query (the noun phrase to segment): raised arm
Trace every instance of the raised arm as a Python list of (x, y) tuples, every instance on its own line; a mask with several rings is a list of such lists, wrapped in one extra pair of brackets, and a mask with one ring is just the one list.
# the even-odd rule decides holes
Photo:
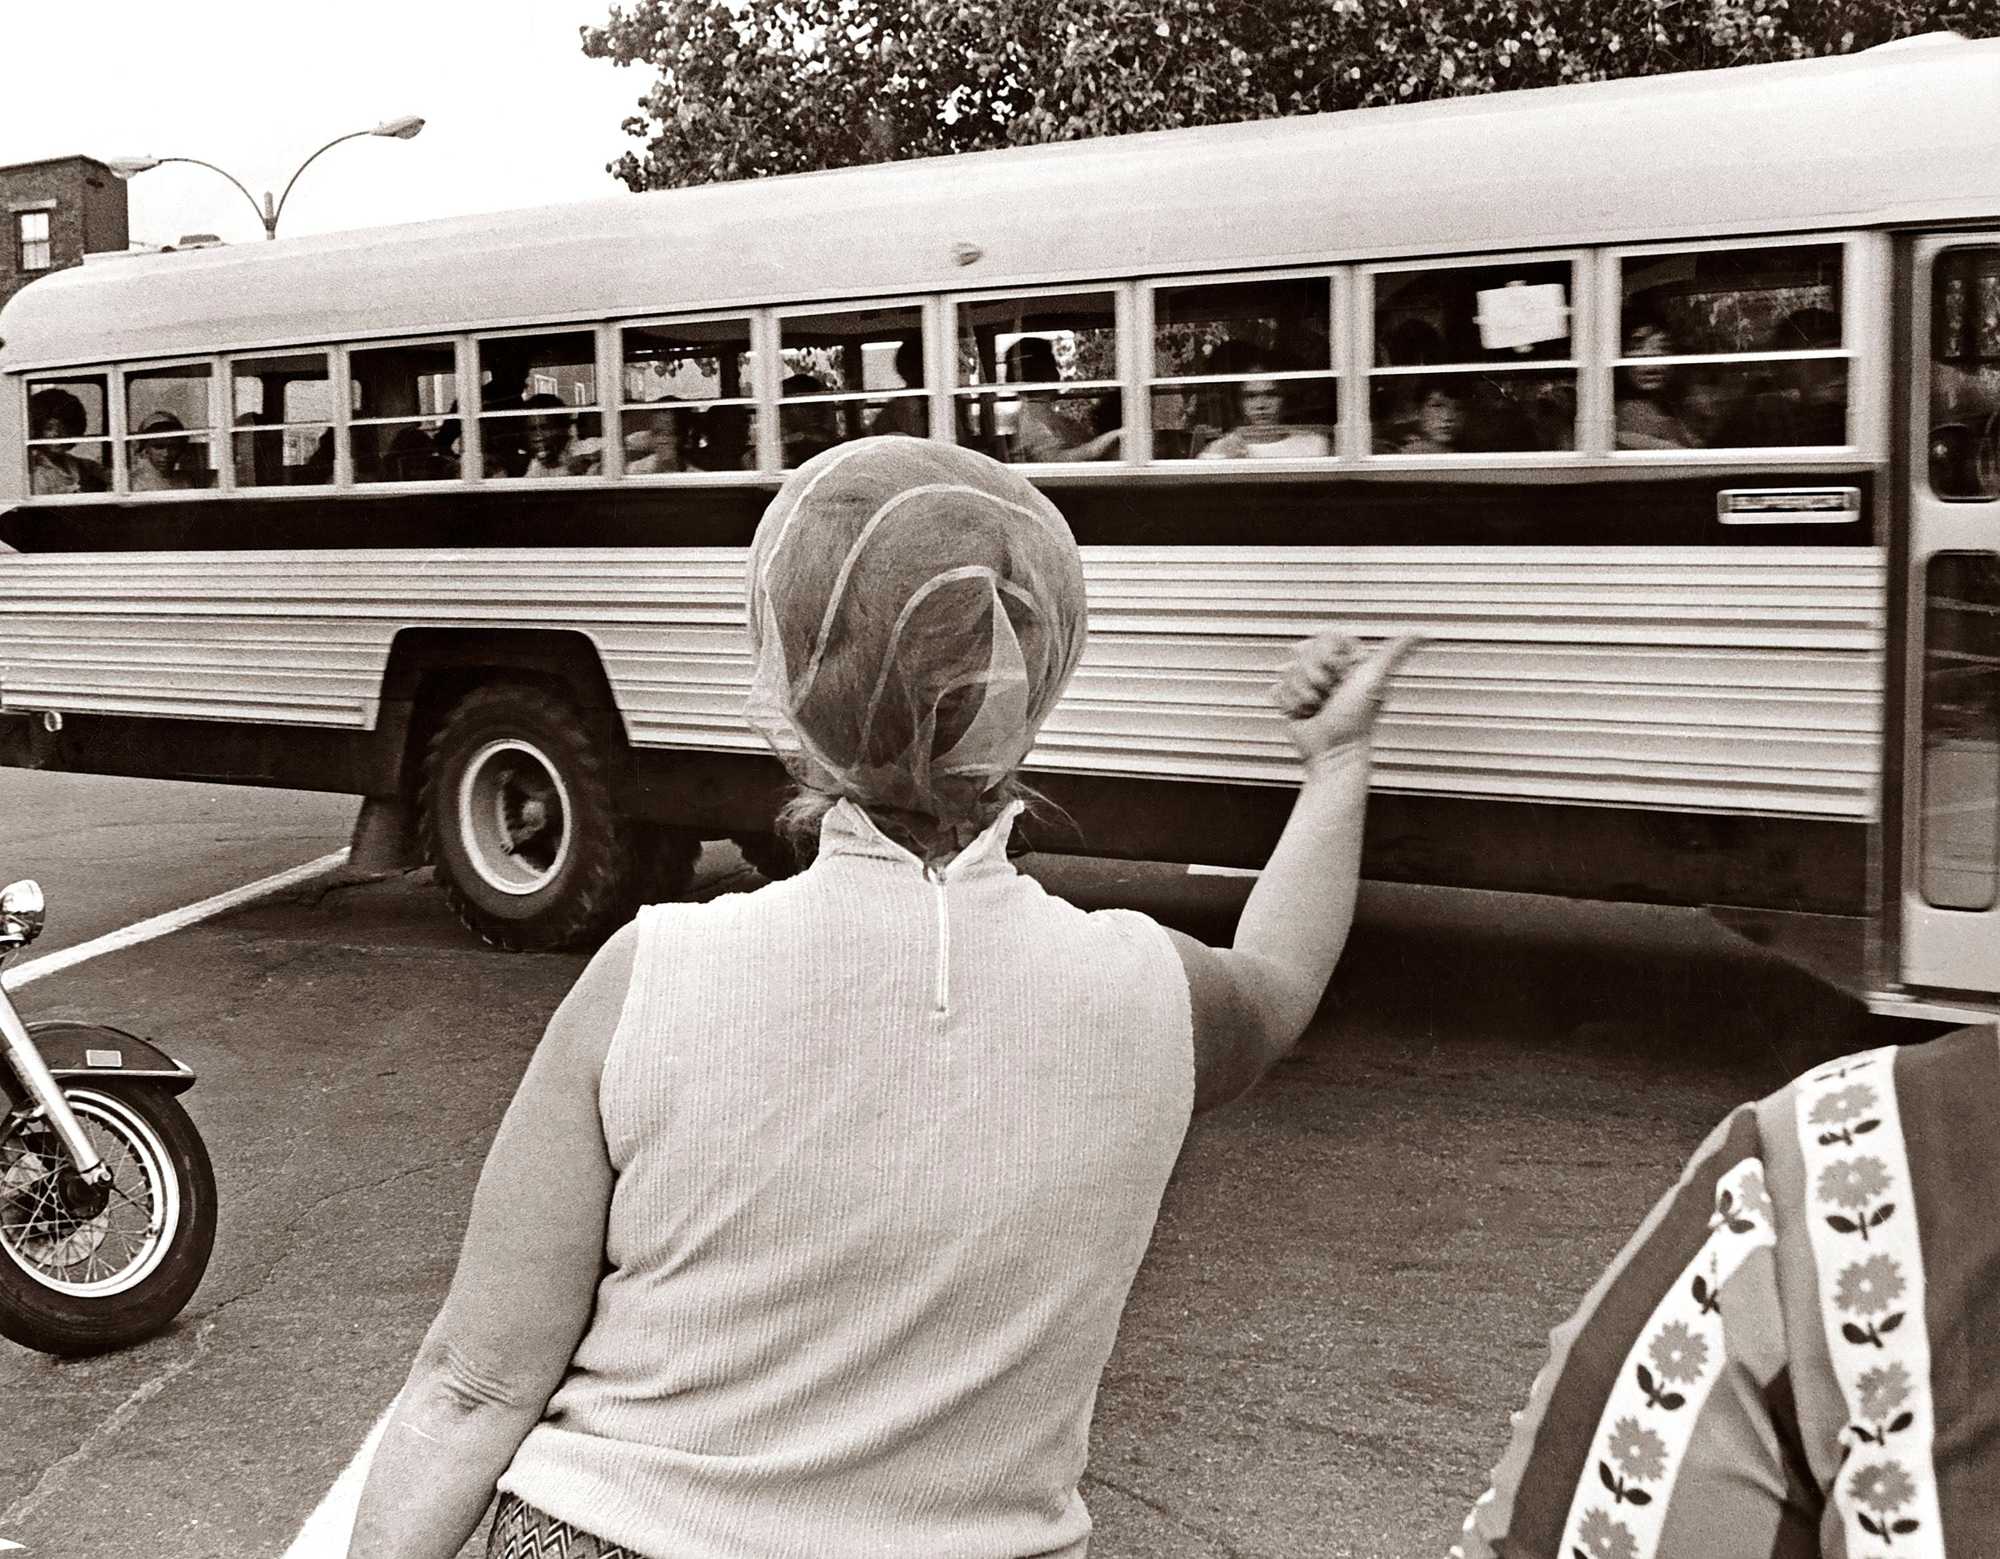
[(1204, 1110), (1239, 1096), (1294, 1044), (1310, 1022), (1351, 927), (1358, 877), (1373, 728), (1390, 676), (1418, 641), (1401, 637), (1366, 655), (1347, 637), (1329, 632), (1301, 646), (1272, 694), (1288, 717), (1288, 733), (1305, 762), (1305, 775), (1291, 816), (1242, 913), (1231, 949), (1218, 950), (1179, 933), (1172, 933), (1189, 981), (1194, 1020), (1195, 1108)]
[(598, 1084), (630, 978), (637, 938), (629, 925), (603, 947), (556, 1013), (503, 1120), (481, 1175), (454, 1281), (392, 1411), (362, 1494), (349, 1559), (452, 1559), (477, 1527), (510, 1460), (560, 1382), (588, 1323), (604, 1256), (605, 1227), (613, 1179), (598, 1112)]

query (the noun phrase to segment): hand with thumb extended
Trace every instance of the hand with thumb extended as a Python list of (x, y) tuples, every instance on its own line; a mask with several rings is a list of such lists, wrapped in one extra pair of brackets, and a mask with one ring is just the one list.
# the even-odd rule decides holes
[(1423, 641), (1420, 635), (1402, 635), (1369, 649), (1345, 634), (1330, 630), (1299, 645), (1272, 691), (1273, 702), (1286, 714), (1288, 735), (1308, 763), (1336, 750), (1368, 739), (1396, 668)]

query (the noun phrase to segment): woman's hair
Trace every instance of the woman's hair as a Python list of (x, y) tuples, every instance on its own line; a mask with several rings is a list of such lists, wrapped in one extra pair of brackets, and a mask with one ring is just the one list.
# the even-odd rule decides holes
[(1025, 336), (1009, 347), (1004, 356), (1007, 382), (1011, 384), (1060, 381), (1061, 376), (1053, 346), (1047, 338), (1039, 336)]
[(748, 714), (806, 792), (787, 812), (794, 831), (813, 822), (835, 798), (846, 797), (925, 843), (963, 844), (1021, 792), (1015, 774), (1082, 654), (1086, 623), (1081, 561), (1066, 524), (1052, 504), (1018, 474), (978, 453), (942, 443), (889, 436), (851, 441), (808, 461), (785, 482), (761, 521), (749, 559), (749, 612), (754, 668)]
[(82, 402), (68, 391), (57, 388), (46, 388), (31, 395), (29, 403), (30, 436), (35, 436), (34, 430), (46, 422), (54, 422), (60, 437), (81, 438), (86, 432), (88, 421)]
[[(904, 812), (879, 806), (866, 807), (872, 821), (889, 837), (926, 862), (948, 859), (1009, 806), (1017, 803), (1038, 823), (1060, 818), (1080, 841), (1081, 832), (1064, 807), (1025, 782), (1017, 772), (995, 785), (968, 819), (947, 827), (926, 814)], [(773, 830), (799, 861), (809, 859), (816, 846), (825, 815), (843, 798), (838, 794), (795, 783), (792, 794), (774, 817)]]
[(1463, 406), (1469, 397), (1469, 387), (1458, 379), (1448, 376), (1425, 376), (1417, 379), (1412, 386), (1409, 404), (1412, 412), (1419, 410), (1434, 395), (1441, 394)]

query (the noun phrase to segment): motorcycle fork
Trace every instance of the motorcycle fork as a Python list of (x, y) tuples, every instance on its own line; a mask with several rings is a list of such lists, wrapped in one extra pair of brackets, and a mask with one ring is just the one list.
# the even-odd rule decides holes
[(32, 1102), (37, 1106), (66, 1149), (78, 1174), (86, 1183), (97, 1184), (108, 1178), (110, 1173), (94, 1148), (9, 998), (0, 990), (0, 1041), (4, 1041), (6, 1056)]

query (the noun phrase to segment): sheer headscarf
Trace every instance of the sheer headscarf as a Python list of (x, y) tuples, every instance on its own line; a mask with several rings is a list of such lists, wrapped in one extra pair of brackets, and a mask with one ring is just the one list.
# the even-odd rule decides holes
[(1079, 661), (1086, 634), (1085, 592), (1079, 552), (1061, 513), (1020, 475), (976, 451), (900, 435), (841, 444), (805, 463), (780, 488), (760, 522), (749, 556), (748, 603), (754, 670), (747, 715), (806, 789), (849, 798), (866, 807), (924, 814), (963, 841), (996, 810), (994, 794), (1021, 764)]

